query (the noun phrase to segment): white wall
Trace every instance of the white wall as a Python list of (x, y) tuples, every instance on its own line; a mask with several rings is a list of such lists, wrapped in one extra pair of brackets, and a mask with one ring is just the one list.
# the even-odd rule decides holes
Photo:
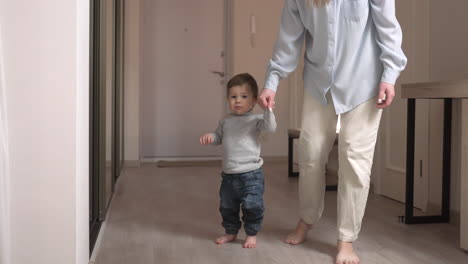
[(430, 7), (430, 15), (431, 19), (430, 26), (431, 31), (430, 50), (431, 69), (430, 67), (431, 78), (433, 81), (442, 80), (455, 80), (468, 78), (468, 54), (467, 50), (468, 42), (468, 18), (466, 14), (468, 9), (468, 1), (464, 0), (452, 0), (449, 5), (443, 1), (432, 0)]
[[(468, 1), (464, 0), (452, 0), (449, 5), (443, 1), (432, 0), (430, 4), (430, 75), (431, 81), (452, 80), (457, 80), (468, 79), (468, 52), (466, 48), (468, 45), (468, 18), (465, 13), (468, 9)], [(461, 108), (459, 102), (454, 101), (453, 121), (452, 156), (453, 161), (451, 183), (451, 209), (459, 212), (460, 204), (460, 173), (459, 169), (460, 159), (460, 145), (461, 129), (459, 124), (461, 123), (460, 117), (457, 113)], [(441, 174), (431, 176), (431, 202), (440, 204), (440, 195)], [(439, 158), (440, 164), (436, 164), (432, 170), (436, 170), (441, 171), (441, 162), (442, 140), (439, 138), (431, 138), (432, 142), (436, 145), (440, 146), (438, 151), (436, 149), (430, 153), (440, 153)], [(440, 114), (432, 114), (431, 119), (431, 123), (441, 123), (443, 118)], [(440, 109), (442, 109), (442, 102), (435, 102), (431, 104), (440, 104)]]
[[(462, 137), (460, 143), (463, 155), (459, 160), (460, 165), (461, 177), (460, 185), (459, 185), (461, 189), (460, 198), (460, 246), (463, 250), (468, 251), (468, 191), (467, 193), (468, 187), (468, 140), (466, 137)], [(461, 120), (463, 120), (461, 124), (460, 135), (468, 134), (468, 122), (467, 124), (468, 105), (466, 99), (463, 99), (460, 105), (462, 115)]]
[(139, 166), (139, 150), (140, 140), (139, 136), (140, 118), (140, 104), (139, 100), (140, 94), (140, 29), (141, 25), (140, 20), (140, 0), (133, 0), (131, 1), (124, 1), (125, 5), (125, 19), (124, 32), (125, 36), (124, 43), (124, 114), (124, 157), (126, 165), (135, 166)]
[[(284, 1), (277, 1), (259, 0), (255, 1), (239, 0), (232, 3), (232, 56), (232, 75), (244, 72), (249, 72), (254, 76), (258, 83), (260, 89), (264, 86), (266, 66), (271, 57), (276, 40), (279, 28), (280, 16)], [(264, 143), (262, 145), (262, 156), (287, 156), (287, 131), (289, 124), (289, 93), (287, 80), (280, 81), (280, 85), (275, 98), (276, 103), (275, 114), (278, 125), (276, 133), (266, 135)], [(255, 48), (250, 45), (250, 19), (251, 15), (256, 15), (256, 29)], [(261, 113), (260, 108), (257, 106), (256, 111)]]
[(3, 59), (4, 53), (2, 45), (2, 26), (0, 21), (0, 264), (4, 264), (11, 263), (10, 236), (10, 180), (8, 136), (8, 125), (6, 117), (6, 108), (5, 87), (3, 70), (4, 66), (4, 62)]
[[(76, 98), (75, 127), (75, 144), (76, 152), (74, 169), (75, 169), (75, 212), (75, 260), (74, 264), (84, 264), (89, 262), (89, 163), (89, 91), (89, 62), (90, 10), (90, 3), (87, 1), (75, 1), (76, 13), (76, 29), (75, 42), (76, 66), (74, 70), (76, 71), (76, 87), (75, 94)], [(73, 204), (69, 205), (73, 208)]]
[(5, 76), (11, 176), (10, 182), (11, 204), (11, 246), (12, 264), (87, 263), (89, 246), (88, 215), (88, 118), (89, 100), (88, 96), (89, 52), (89, 1), (72, 1), (52, 0), (34, 1), (18, 0), (12, 1), (0, 0), (0, 20), (4, 50)]

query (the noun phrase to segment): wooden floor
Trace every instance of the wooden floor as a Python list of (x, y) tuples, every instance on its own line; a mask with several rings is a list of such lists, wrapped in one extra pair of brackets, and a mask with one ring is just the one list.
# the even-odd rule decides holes
[[(235, 244), (217, 245), (212, 242), (214, 238), (223, 233), (220, 216), (218, 212), (218, 192), (220, 183), (219, 168), (213, 167), (199, 168), (159, 168), (154, 164), (146, 164), (139, 168), (126, 168), (122, 174), (111, 207), (96, 260), (96, 264), (149, 264), (153, 263), (172, 264), (198, 263), (202, 264), (237, 263), (248, 264), (299, 263), (332, 263), (335, 255), (336, 233), (336, 192), (327, 192), (324, 216), (309, 235), (306, 243), (296, 246), (287, 245), (281, 241), (289, 230), (294, 227), (297, 219), (297, 179), (287, 179), (286, 163), (273, 163), (264, 165), (266, 183), (265, 202), (266, 211), (263, 228), (258, 237), (258, 245), (256, 249), (242, 249), (241, 244), (244, 235), (243, 230)], [(362, 263), (383, 264), (389, 263), (402, 264), (446, 264), (468, 263), (468, 254), (458, 248), (459, 242), (458, 227), (448, 224), (406, 225), (398, 222), (398, 216), (404, 213), (404, 205), (376, 195), (370, 195), (361, 233), (355, 247), (362, 259)]]

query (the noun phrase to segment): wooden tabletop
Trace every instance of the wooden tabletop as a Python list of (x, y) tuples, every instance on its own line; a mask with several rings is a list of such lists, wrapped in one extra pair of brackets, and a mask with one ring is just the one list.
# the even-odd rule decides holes
[(402, 90), (401, 97), (404, 98), (425, 99), (436, 98), (442, 99), (443, 98), (468, 98), (468, 80), (460, 80), (456, 81), (433, 82), (421, 83), (414, 83), (402, 84)]

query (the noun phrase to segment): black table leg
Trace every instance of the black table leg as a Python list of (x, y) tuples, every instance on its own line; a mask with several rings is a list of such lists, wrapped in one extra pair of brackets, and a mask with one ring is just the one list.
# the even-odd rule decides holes
[(442, 218), (444, 222), (450, 222), (450, 187), (451, 165), (451, 136), (452, 114), (452, 98), (444, 99), (444, 129), (443, 152), (443, 171), (442, 194)]
[(405, 220), (406, 225), (412, 222), (413, 216), (414, 192), (414, 159), (415, 137), (415, 99), (408, 99), (407, 106), (407, 140), (406, 163), (406, 187)]

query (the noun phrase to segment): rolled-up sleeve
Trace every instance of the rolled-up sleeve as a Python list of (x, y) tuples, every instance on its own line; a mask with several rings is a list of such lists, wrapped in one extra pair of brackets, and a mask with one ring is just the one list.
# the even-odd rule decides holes
[(257, 123), (257, 127), (260, 131), (271, 132), (275, 132), (276, 130), (277, 124), (275, 118), (275, 116), (273, 112), (267, 109), (267, 110), (264, 111), (264, 115), (262, 120), (261, 118)]
[(383, 65), (384, 69), (381, 80), (383, 82), (394, 84), (399, 76), (406, 66), (407, 62), (407, 59), (403, 52), (401, 47), (402, 41), (402, 31), (395, 14), (395, 0), (370, 0), (371, 9), (371, 13), (377, 32), (377, 38), (376, 40), (378, 45), (381, 49), (380, 59)]
[(267, 68), (265, 82), (265, 88), (272, 90), (276, 92), (279, 81), (283, 78), (287, 77), (289, 73), (293, 72), (297, 66), (299, 60), (298, 59), (301, 52), (301, 48), (304, 41), (304, 36), (305, 28), (301, 20), (297, 4), (295, 0), (286, 0), (282, 12), (279, 34), (275, 46), (272, 58), (269, 62)]

